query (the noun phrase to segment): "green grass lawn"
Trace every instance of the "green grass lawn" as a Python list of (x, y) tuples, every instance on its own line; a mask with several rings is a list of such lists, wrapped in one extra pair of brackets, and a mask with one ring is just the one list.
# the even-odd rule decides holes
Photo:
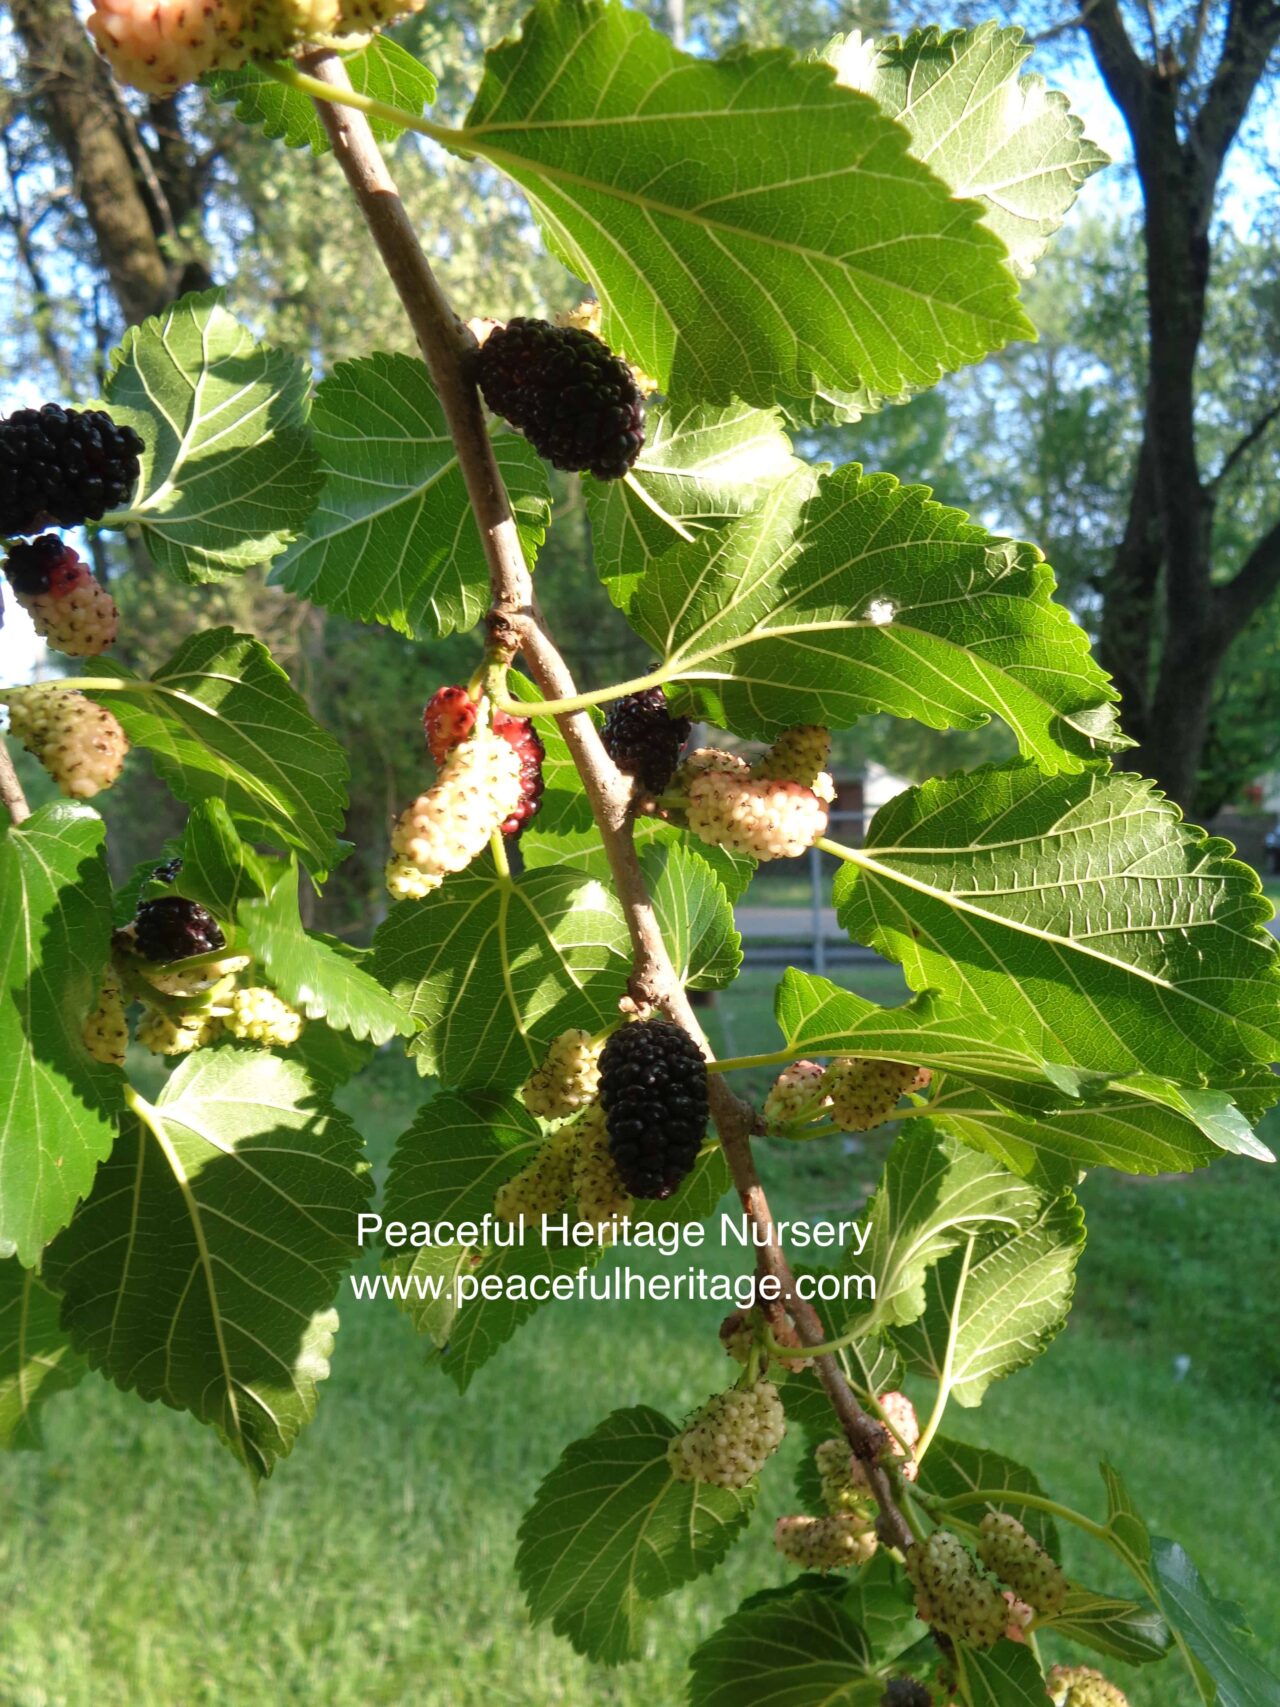
[[(257, 1496), (208, 1430), (91, 1379), (49, 1408), (46, 1451), (0, 1461), (0, 1704), (6, 1707), (238, 1707), (297, 1702), (312, 1707), (491, 1707), (495, 1704), (678, 1707), (686, 1654), (748, 1591), (786, 1579), (768, 1541), (772, 1518), (788, 1508), (796, 1441), (765, 1474), (757, 1519), (722, 1571), (661, 1603), (643, 1662), (611, 1672), (589, 1665), (545, 1629), (531, 1630), (510, 1572), (519, 1515), (564, 1444), (616, 1406), (647, 1401), (677, 1415), (726, 1379), (714, 1306), (635, 1305), (544, 1310), (481, 1372), (464, 1398), (427, 1363), (407, 1323), (387, 1304), (349, 1304), (316, 1424)], [(1095, 1513), (1101, 1508), (1095, 1461), (1106, 1449), (1156, 1529), (1183, 1538), (1216, 1593), (1248, 1607), (1266, 1659), (1280, 1660), (1275, 1574), (1277, 1314), (1272, 1250), (1278, 1186), (1272, 1170), (1228, 1159), (1204, 1177), (1150, 1182), (1098, 1176), (1083, 1189), (1092, 1231), (1071, 1326), (1045, 1359), (993, 1390), (981, 1412), (953, 1412), (949, 1425), (1032, 1464), (1055, 1496)], [(885, 1138), (807, 1146), (762, 1145), (762, 1166), (781, 1210), (829, 1211), (856, 1205), (878, 1168)], [(402, 1064), (386, 1058), (347, 1100), (381, 1157), (421, 1092)], [(731, 1046), (743, 1053), (773, 1046), (767, 975), (751, 975), (734, 999)], [(1191, 1707), (1194, 1697), (1178, 1673), (1167, 1667), (1124, 1683), (1134, 1707)], [(1105, 1559), (1072, 1546), (1070, 1566), (1097, 1586), (1121, 1587)], [(708, 1014), (717, 1043), (727, 1043), (725, 1009)], [(895, 999), (885, 978), (872, 994)]]

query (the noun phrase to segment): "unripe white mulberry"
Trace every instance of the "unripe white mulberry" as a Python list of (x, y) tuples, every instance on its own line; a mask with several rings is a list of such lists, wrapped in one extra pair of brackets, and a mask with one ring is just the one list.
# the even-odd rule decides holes
[(125, 1061), (129, 1038), (124, 997), (119, 978), (113, 967), (108, 966), (103, 976), (96, 1006), (85, 1020), (82, 1033), (86, 1049), (98, 1061), (119, 1066)]
[(224, 1022), (228, 1032), (238, 1040), (255, 1042), (265, 1047), (287, 1047), (297, 1041), (305, 1024), (304, 1017), (270, 989), (262, 986), (250, 986), (233, 992), (229, 1000), (229, 1011)]
[(854, 1057), (837, 1057), (830, 1062), (824, 1074), (822, 1088), (830, 1100), (832, 1121), (843, 1130), (849, 1132), (865, 1132), (891, 1119), (901, 1097), (917, 1084), (917, 1068), (903, 1063)]
[(703, 1480), (734, 1489), (748, 1484), (782, 1443), (786, 1430), (785, 1414), (776, 1388), (772, 1383), (764, 1379), (745, 1389), (732, 1389), (713, 1396), (668, 1443), (667, 1460), (675, 1479), (687, 1482)]
[(579, 1142), (577, 1122), (561, 1128), (543, 1141), (531, 1162), (518, 1173), (499, 1187), (495, 1196), (494, 1211), (497, 1217), (516, 1224), (522, 1216), (526, 1222), (538, 1223), (544, 1215), (554, 1215), (564, 1209), (572, 1189)]
[(875, 1554), (878, 1545), (873, 1523), (852, 1514), (834, 1514), (821, 1517), (803, 1516), (783, 1516), (776, 1521), (774, 1533), (774, 1546), (782, 1556), (802, 1568), (823, 1572), (863, 1565)]
[(520, 1089), (519, 1096), (529, 1112), (548, 1120), (564, 1118), (585, 1108), (595, 1099), (599, 1084), (598, 1060), (603, 1044), (595, 1042), (589, 1032), (576, 1029), (564, 1032), (552, 1042), (539, 1066)]
[(918, 1617), (944, 1634), (980, 1649), (992, 1647), (1004, 1635), (1009, 1619), (1009, 1607), (1003, 1595), (956, 1536), (941, 1529), (907, 1549), (906, 1571), (914, 1587)]
[(1054, 1665), (1045, 1678), (1048, 1692), (1056, 1707), (1128, 1707), (1127, 1696), (1096, 1669), (1080, 1666)]
[(607, 1128), (603, 1109), (597, 1104), (588, 1109), (574, 1124), (577, 1141), (572, 1180), (572, 1191), (576, 1200), (578, 1219), (601, 1229), (601, 1243), (612, 1239), (612, 1222), (630, 1215), (634, 1200), (622, 1182), (609, 1149)]
[(111, 712), (98, 706), (78, 692), (60, 689), (48, 683), (13, 691), (9, 696), (10, 731), (44, 766), (65, 796), (88, 799), (112, 785), (119, 775), (129, 748), (123, 729)]
[(988, 1512), (981, 1521), (978, 1553), (984, 1564), (1039, 1614), (1051, 1617), (1060, 1611), (1065, 1601), (1069, 1585), (1063, 1570), (1012, 1515), (1001, 1512)]
[(686, 792), (689, 785), (698, 777), (711, 773), (730, 774), (745, 778), (749, 773), (748, 762), (739, 755), (715, 748), (696, 749), (685, 757), (678, 767), (673, 777), (671, 787), (680, 792)]
[(174, 1017), (158, 1009), (146, 1008), (136, 1030), (138, 1044), (155, 1054), (166, 1056), (183, 1055), (208, 1044), (221, 1034), (222, 1026), (220, 1019), (203, 1012)]
[(385, 866), (385, 881), (388, 892), (394, 900), (423, 899), (443, 884), (443, 875), (425, 871), (404, 857), (394, 855)]
[(466, 869), (523, 799), (520, 758), (510, 742), (482, 728), (447, 754), (436, 783), (403, 811), (392, 833), (393, 860), (388, 869), (388, 888), (399, 898), (412, 888), (404, 862), (437, 883), (445, 875)]
[(763, 861), (797, 857), (825, 832), (827, 824), (827, 807), (813, 791), (793, 782), (751, 779), (732, 772), (712, 770), (694, 776), (688, 787), (687, 819), (689, 827), (703, 842)]
[(812, 790), (828, 803), (834, 798), (834, 785), (826, 770), (831, 748), (830, 731), (823, 726), (801, 725), (784, 730), (769, 749), (750, 769), (753, 777), (795, 781)]
[(785, 1068), (775, 1081), (764, 1099), (763, 1113), (770, 1129), (782, 1128), (817, 1118), (827, 1107), (827, 1099), (822, 1087), (824, 1068), (818, 1063), (806, 1060), (797, 1062)]
[(218, 960), (183, 969), (177, 968), (167, 970), (139, 960), (136, 970), (154, 988), (161, 993), (177, 997), (192, 997), (209, 992), (225, 980), (249, 966), (251, 957), (244, 954), (224, 956)]

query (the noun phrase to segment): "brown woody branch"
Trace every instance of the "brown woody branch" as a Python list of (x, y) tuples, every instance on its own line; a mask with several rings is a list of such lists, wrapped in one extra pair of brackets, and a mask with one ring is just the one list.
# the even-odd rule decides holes
[[(491, 644), (510, 655), (521, 650), (540, 691), (549, 699), (575, 695), (573, 678), (541, 619), (471, 372), (474, 341), (448, 303), (419, 244), (365, 117), (353, 110), (317, 100), (317, 110), (416, 335), (451, 432), (488, 561), (493, 601), (489, 622)], [(556, 719), (569, 746), (597, 823), (634, 947), (630, 992), (635, 1002), (660, 1008), (706, 1045), (704, 1036), (667, 952), (635, 848), (631, 823), (631, 782), (611, 761), (589, 716), (579, 713)], [(812, 1307), (796, 1297), (794, 1280), (754, 1164), (750, 1142), (758, 1118), (717, 1075), (710, 1076), (711, 1113), (745, 1211), (757, 1231), (760, 1273), (774, 1276), (806, 1346), (824, 1342), (826, 1330)], [(876, 1460), (890, 1445), (886, 1430), (861, 1408), (834, 1356), (816, 1359), (819, 1374), (854, 1453), (864, 1464), (880, 1509), (879, 1530), (885, 1542), (906, 1549), (913, 1535), (896, 1502), (889, 1477)], [(342, 61), (327, 49), (300, 60), (302, 69), (336, 89), (350, 88)]]
[(13, 764), (6, 742), (0, 738), (0, 801), (8, 811), (13, 824), (20, 824), (31, 815), (31, 810)]

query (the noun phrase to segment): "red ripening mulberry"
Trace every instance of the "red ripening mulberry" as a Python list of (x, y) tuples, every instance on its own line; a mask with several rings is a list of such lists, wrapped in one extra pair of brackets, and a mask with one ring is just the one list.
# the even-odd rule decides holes
[(666, 1199), (694, 1166), (705, 1133), (708, 1115), (706, 1060), (694, 1039), (679, 1024), (657, 1018), (622, 1026), (609, 1037), (600, 1058), (600, 1100), (605, 1112), (610, 1151), (623, 1184), (637, 1198)]
[(538, 811), (544, 787), (542, 767), (545, 756), (545, 748), (530, 719), (516, 717), (501, 711), (495, 711), (492, 724), (494, 733), (510, 744), (520, 761), (520, 801), (500, 825), (501, 833), (508, 837), (515, 836)]
[(691, 732), (692, 725), (688, 717), (672, 717), (663, 688), (658, 687), (624, 696), (610, 705), (601, 733), (604, 747), (620, 770), (637, 779), (648, 793), (659, 795), (667, 788), (679, 763), (681, 751)]
[(101, 655), (114, 641), (118, 631), (118, 613), (113, 599), (74, 550), (54, 534), (46, 534), (31, 542), (12, 545), (4, 569), (20, 606), (29, 614), (37, 633), (62, 652), (77, 657)]
[(478, 382), (487, 406), (524, 434), (536, 451), (558, 469), (589, 472), (601, 480), (621, 478), (632, 467), (644, 443), (644, 401), (631, 369), (591, 332), (520, 316), (488, 334), (475, 359)]
[(48, 403), (38, 410), (20, 409), (0, 423), (0, 535), (29, 535), (51, 525), (71, 527), (96, 519), (126, 503), (138, 478), (143, 441), (131, 427), (119, 425), (103, 410), (75, 411)]
[(449, 684), (438, 689), (426, 706), (423, 716), (424, 728), (429, 751), (437, 764), (442, 764), (450, 750), (471, 734), (477, 720), (478, 708), (465, 687)]

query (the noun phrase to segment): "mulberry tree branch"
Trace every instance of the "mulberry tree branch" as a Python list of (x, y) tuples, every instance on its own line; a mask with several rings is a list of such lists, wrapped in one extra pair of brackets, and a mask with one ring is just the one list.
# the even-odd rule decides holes
[(0, 738), (0, 801), (8, 811), (13, 825), (20, 824), (31, 815), (30, 807), (18, 777), (5, 741)]
[[(520, 650), (540, 691), (546, 699), (574, 699), (578, 693), (569, 669), (542, 621), (470, 367), (474, 339), (451, 307), (428, 263), (363, 113), (316, 98), (316, 109), (416, 335), (453, 439), (488, 563), (492, 593), (488, 638), (494, 650), (511, 658)], [(557, 716), (590, 802), (631, 936), (634, 957), (629, 992), (637, 1004), (658, 1007), (698, 1039), (708, 1055), (706, 1040), (667, 952), (634, 844), (631, 816), (632, 781), (614, 766), (588, 713), (580, 711)], [(721, 1076), (712, 1074), (709, 1087), (711, 1114), (758, 1248), (758, 1274), (773, 1277), (804, 1345), (822, 1343), (827, 1335), (815, 1310), (800, 1298), (751, 1154), (750, 1138), (759, 1128), (756, 1112), (737, 1098)], [(854, 1454), (864, 1463), (880, 1510), (879, 1533), (891, 1545), (909, 1548), (913, 1534), (895, 1499), (890, 1477), (876, 1459), (891, 1446), (887, 1431), (861, 1408), (834, 1355), (816, 1358), (818, 1372)], [(342, 94), (351, 88), (339, 56), (323, 49), (298, 61), (303, 71)]]

